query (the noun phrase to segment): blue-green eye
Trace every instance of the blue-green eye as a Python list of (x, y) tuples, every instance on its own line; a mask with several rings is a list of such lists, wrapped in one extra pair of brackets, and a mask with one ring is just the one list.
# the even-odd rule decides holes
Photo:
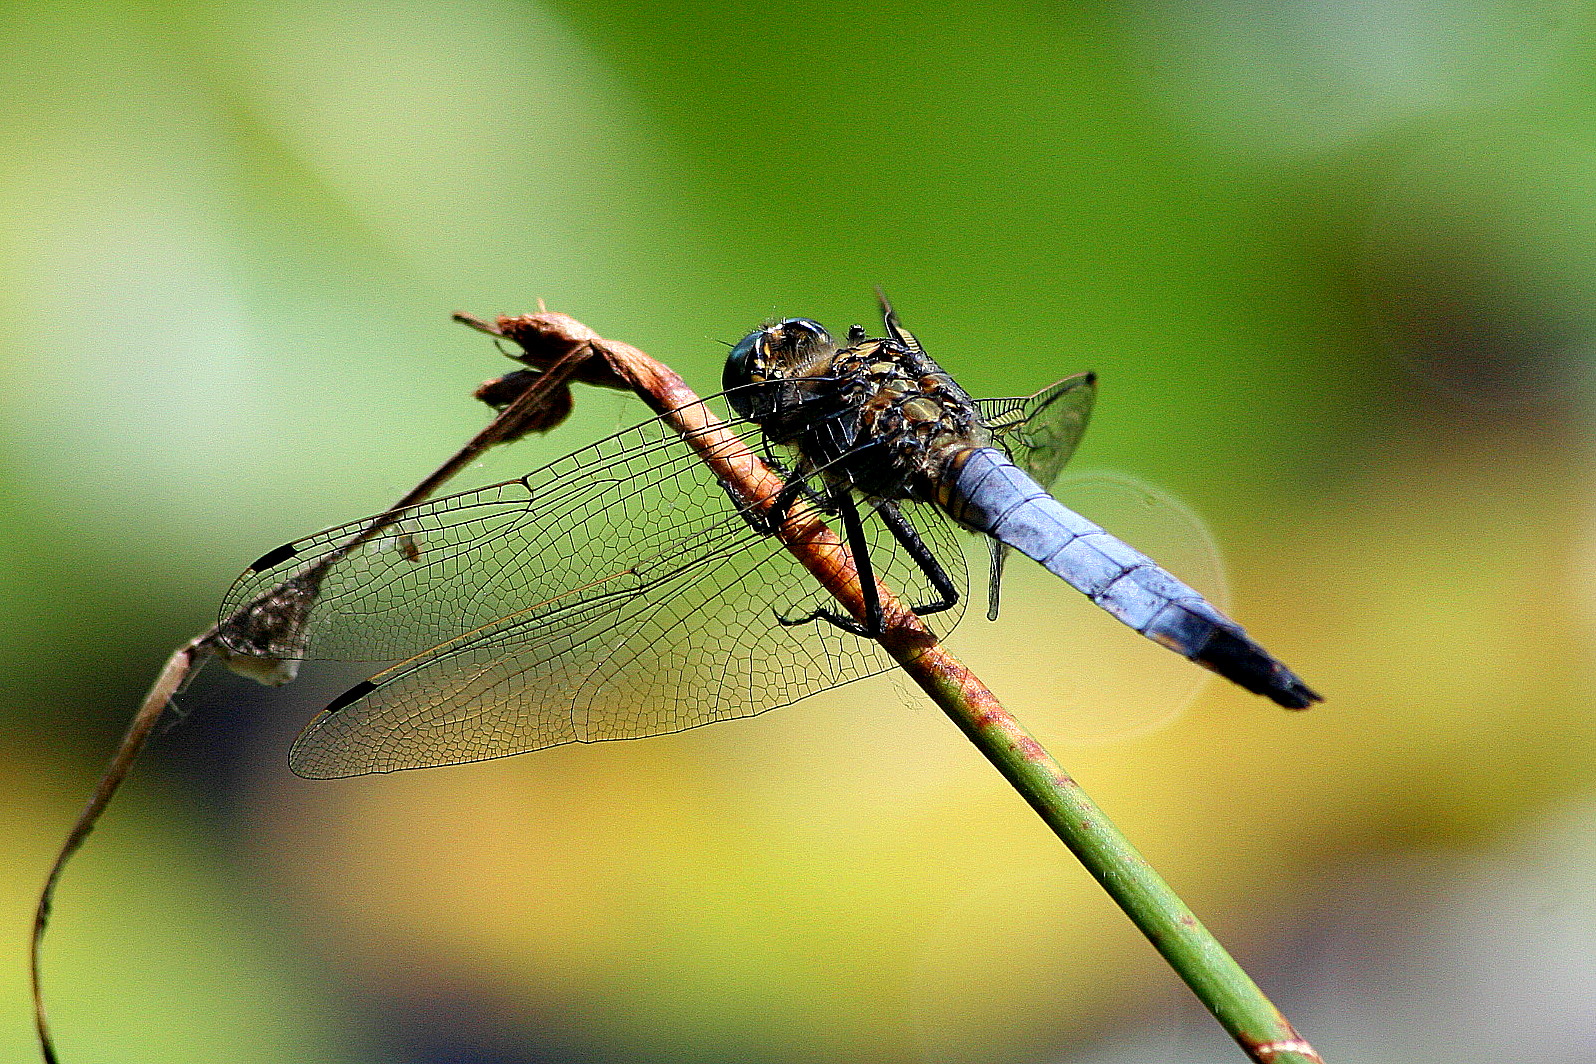
[(724, 390), (730, 390), (751, 382), (750, 375), (756, 367), (755, 353), (760, 340), (766, 332), (763, 328), (749, 334), (733, 347), (728, 356), (723, 372), (722, 386)]
[(745, 386), (792, 375), (816, 349), (829, 349), (832, 341), (825, 329), (812, 319), (790, 318), (757, 330), (744, 337), (729, 353), (723, 372), (722, 386), (728, 393), (728, 403), (739, 416), (751, 416), (755, 395), (763, 390)]

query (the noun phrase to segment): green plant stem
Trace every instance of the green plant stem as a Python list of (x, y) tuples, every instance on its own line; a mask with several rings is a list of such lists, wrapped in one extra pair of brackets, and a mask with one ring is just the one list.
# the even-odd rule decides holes
[(1011, 714), (966, 669), (960, 675), (919, 658), (901, 663), (968, 738), (1024, 798), (1118, 904), (1212, 1014), (1254, 1060), (1271, 1064), (1323, 1064), (1321, 1058), (1095, 803)]

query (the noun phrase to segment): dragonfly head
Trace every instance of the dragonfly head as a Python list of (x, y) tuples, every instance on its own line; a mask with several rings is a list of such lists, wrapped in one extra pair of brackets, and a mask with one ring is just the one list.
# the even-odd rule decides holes
[(761, 328), (745, 336), (730, 352), (723, 373), (723, 388), (730, 392), (728, 403), (739, 416), (752, 416), (755, 394), (762, 390), (744, 387), (769, 381), (816, 375), (825, 370), (835, 349), (834, 341), (822, 326), (810, 319), (790, 318)]

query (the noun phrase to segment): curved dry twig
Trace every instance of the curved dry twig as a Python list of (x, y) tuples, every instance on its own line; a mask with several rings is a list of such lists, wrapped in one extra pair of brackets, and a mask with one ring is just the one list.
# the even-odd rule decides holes
[[(108, 765), (53, 860), (36, 905), (30, 941), (30, 976), (35, 1025), (43, 1057), (47, 1064), (57, 1064), (58, 1058), (42, 994), (42, 947), (58, 884), (68, 862), (87, 838), (132, 769), (171, 698), (212, 654), (220, 656), (236, 671), (273, 686), (293, 680), (298, 665), (262, 655), (254, 658), (226, 650), (218, 640), (227, 629), (302, 623), (310, 601), (296, 617), (273, 607), (284, 599), (279, 586), (242, 608), (232, 617), (194, 637), (173, 652), (131, 720)], [(541, 345), (539, 359), (522, 358), (530, 367), (484, 383), (475, 396), (499, 409), (498, 417), (344, 546), (345, 554), (380, 534), (492, 446), (514, 441), (531, 432), (546, 432), (563, 422), (572, 408), (571, 380), (619, 389), (627, 386), (605, 367), (589, 365), (596, 353), (586, 342), (572, 342), (555, 351), (553, 343)], [(492, 335), (502, 335), (495, 326), (459, 312), (454, 319)], [(274, 635), (291, 642), (280, 630)]]

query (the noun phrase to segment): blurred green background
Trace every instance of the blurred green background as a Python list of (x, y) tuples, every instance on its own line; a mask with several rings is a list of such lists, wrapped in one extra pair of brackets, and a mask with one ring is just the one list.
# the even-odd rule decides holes
[[(1152, 483), (1202, 516), (1222, 550), (1233, 613), (1329, 699), (1297, 716), (1215, 683), (1188, 700), (1186, 672), (1121, 652), (1135, 637), (1078, 609), (1064, 588), (1019, 571), (1003, 623), (968, 617), (954, 645), (1079, 778), (1332, 1061), (1471, 1061), (1596, 1059), (1596, 829), (1592, 364), (1596, 326), (1596, 102), (1589, 4), (1569, 2), (918, 4), (288, 3), (8, 3), (0, 28), (0, 317), (0, 868), (15, 949), (0, 974), (0, 1057), (29, 1060), (24, 931), (48, 860), (143, 690), (173, 646), (206, 626), (234, 574), (276, 543), (383, 507), (486, 420), (470, 389), (508, 364), (447, 314), (562, 310), (649, 351), (710, 392), (728, 343), (772, 315), (870, 322), (870, 285), (883, 285), (930, 350), (976, 394), (1021, 394), (1082, 368), (1102, 374), (1101, 402), (1078, 465)], [(348, 675), (322, 667), (275, 693), (213, 670), (180, 698), (189, 720), (167, 733), (63, 884), (45, 968), (64, 1060), (124, 1062), (1207, 1062), (1240, 1058), (1105, 897), (934, 708), (883, 680), (724, 728), (425, 772), (312, 785), (287, 773), (287, 743)], [(514, 475), (643, 416), (635, 401), (583, 392), (571, 424), (480, 462), (458, 486)]]

